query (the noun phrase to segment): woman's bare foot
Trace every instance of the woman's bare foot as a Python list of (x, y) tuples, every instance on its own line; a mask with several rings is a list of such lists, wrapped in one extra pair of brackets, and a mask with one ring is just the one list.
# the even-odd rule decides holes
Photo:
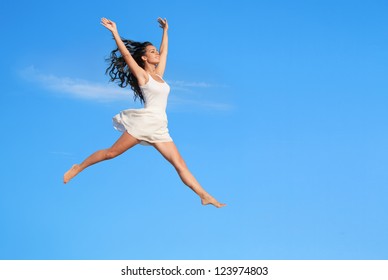
[(76, 164), (72, 166), (70, 170), (67, 171), (64, 175), (64, 176), (63, 180), (65, 184), (67, 183), (80, 172), (80, 166), (77, 164)]
[(209, 196), (202, 198), (201, 197), (201, 202), (203, 206), (208, 205), (210, 204), (218, 208), (220, 208), (226, 206), (226, 204), (218, 202), (216, 199), (209, 195)]

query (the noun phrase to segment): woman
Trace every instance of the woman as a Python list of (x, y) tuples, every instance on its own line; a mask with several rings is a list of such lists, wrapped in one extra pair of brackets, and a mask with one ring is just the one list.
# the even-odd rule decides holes
[[(64, 176), (64, 184), (68, 183), (75, 176), (86, 168), (98, 162), (116, 157), (139, 143), (151, 145), (157, 149), (175, 168), (184, 184), (191, 188), (200, 198), (203, 205), (211, 204), (219, 208), (225, 206), (205, 191), (190, 172), (168, 133), (166, 112), (167, 100), (170, 89), (166, 82), (162, 79), (166, 66), (168, 47), (168, 24), (166, 19), (157, 19), (163, 31), (160, 53), (150, 42), (141, 43), (128, 40), (121, 40), (115, 22), (102, 17), (101, 24), (111, 31), (118, 48), (112, 52), (110, 59), (111, 65), (107, 68), (112, 81), (119, 80), (119, 86), (124, 87), (130, 85), (134, 92), (135, 98), (139, 98), (144, 105), (144, 109), (134, 109), (124, 110), (113, 118), (114, 127), (118, 130), (123, 132), (120, 138), (110, 148), (98, 151), (89, 156), (80, 164), (75, 164)], [(121, 56), (116, 54), (120, 52)]]

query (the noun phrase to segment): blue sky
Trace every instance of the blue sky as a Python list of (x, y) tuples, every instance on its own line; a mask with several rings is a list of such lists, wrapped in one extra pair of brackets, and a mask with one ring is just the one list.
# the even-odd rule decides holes
[[(0, 7), (2, 45), (1, 73), (2, 181), (0, 191), (0, 259), (388, 259), (388, 130), (388, 36), (387, 1), (118, 1), (69, 1), (3, 1)], [(104, 59), (115, 46), (110, 34), (99, 23), (101, 16), (115, 20), (123, 37), (160, 44), (161, 32), (156, 20), (159, 16), (168, 18), (170, 39), (169, 58), (165, 78), (172, 87), (168, 109), (170, 133), (191, 170), (205, 188), (228, 207), (221, 209), (201, 206), (198, 198), (182, 184), (172, 167), (151, 147), (137, 146), (118, 158), (93, 166), (66, 185), (61, 184), (63, 173), (73, 164), (81, 161), (95, 150), (108, 147), (121, 135), (112, 128), (111, 118), (122, 109), (141, 106), (133, 102), (129, 90), (122, 90), (108, 81)]]

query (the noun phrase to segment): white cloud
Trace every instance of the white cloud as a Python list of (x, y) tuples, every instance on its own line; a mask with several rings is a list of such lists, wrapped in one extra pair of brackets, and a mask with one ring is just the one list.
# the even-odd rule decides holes
[(65, 77), (60, 77), (50, 74), (43, 74), (32, 66), (25, 69), (22, 74), (25, 79), (37, 82), (42, 86), (52, 91), (64, 93), (74, 98), (83, 99), (101, 102), (109, 102), (121, 100), (128, 100), (130, 97), (130, 89), (122, 89), (112, 83), (106, 84), (92, 82), (81, 79), (77, 79)]
[(225, 87), (227, 86), (213, 84), (202, 82), (196, 82), (178, 81), (167, 81), (172, 88), (176, 90), (188, 91), (192, 89), (193, 88), (216, 88)]
[[(44, 74), (37, 70), (34, 66), (30, 66), (22, 71), (22, 76), (27, 80), (38, 83), (43, 87), (53, 92), (59, 92), (67, 95), (73, 98), (93, 101), (97, 102), (132, 101), (133, 97), (131, 89), (129, 88), (122, 89), (113, 83), (102, 84), (85, 80), (66, 77), (61, 77), (51, 74)], [(169, 102), (174, 106), (189, 106), (200, 107), (204, 109), (220, 110), (221, 111), (229, 110), (233, 107), (228, 104), (213, 102), (206, 100), (199, 99), (199, 95), (184, 96), (178, 92), (193, 92), (195, 87), (197, 91), (200, 88), (204, 89), (225, 87), (226, 86), (217, 85), (201, 82), (171, 81), (167, 81), (174, 92), (170, 97)]]
[[(171, 87), (173, 91), (179, 94), (173, 94), (168, 102), (173, 106), (187, 106), (197, 108), (199, 107), (203, 109), (215, 111), (230, 111), (234, 107), (230, 104), (219, 102), (210, 101), (209, 97), (208, 92), (213, 89), (217, 92), (219, 88), (225, 88), (229, 87), (225, 85), (213, 84), (202, 82), (173, 81), (167, 81)], [(189, 94), (182, 95), (178, 92), (184, 92)], [(204, 96), (204, 91), (207, 92)]]

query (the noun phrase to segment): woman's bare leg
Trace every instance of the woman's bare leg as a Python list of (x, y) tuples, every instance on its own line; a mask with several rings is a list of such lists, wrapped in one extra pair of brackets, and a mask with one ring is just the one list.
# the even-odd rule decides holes
[(191, 173), (187, 167), (187, 166), (173, 142), (163, 142), (161, 143), (154, 143), (153, 145), (175, 168), (184, 184), (191, 188), (201, 199), (202, 204), (205, 205), (211, 204), (219, 208), (227, 205), (219, 202), (213, 197), (208, 193), (202, 187)]
[(64, 183), (67, 183), (79, 173), (88, 167), (96, 163), (106, 160), (111, 159), (121, 154), (134, 146), (140, 142), (140, 141), (132, 136), (128, 132), (124, 132), (121, 136), (110, 148), (102, 150), (97, 151), (84, 160), (81, 164), (76, 164), (72, 166), (70, 170), (67, 171), (64, 175)]

